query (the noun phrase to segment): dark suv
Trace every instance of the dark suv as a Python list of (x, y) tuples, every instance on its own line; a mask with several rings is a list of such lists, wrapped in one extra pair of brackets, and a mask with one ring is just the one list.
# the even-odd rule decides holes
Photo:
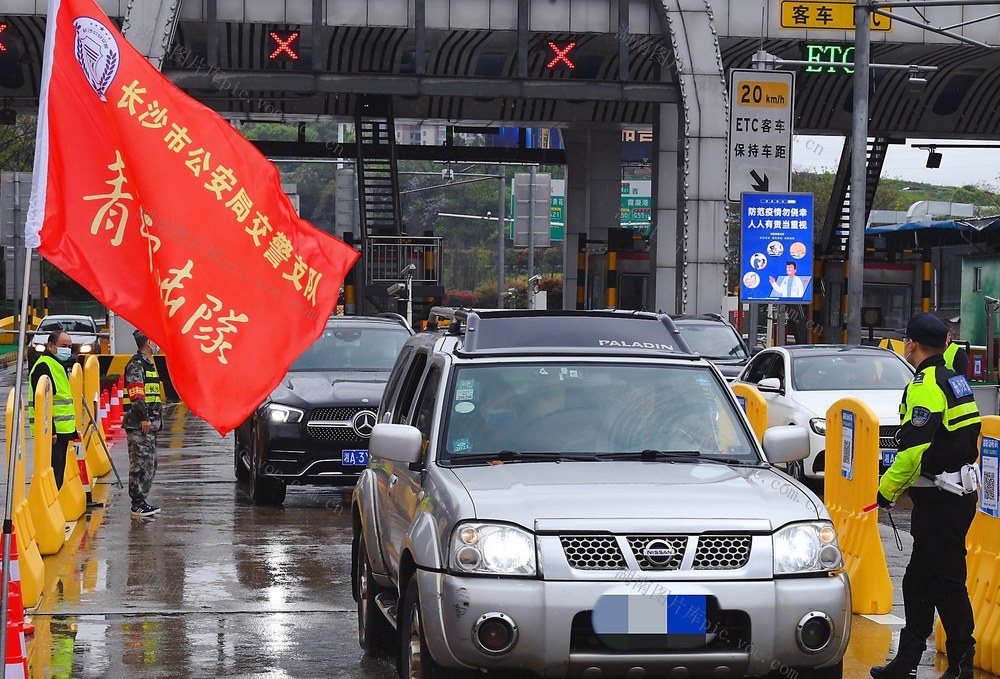
[(697, 315), (675, 315), (671, 317), (675, 325), (690, 348), (715, 365), (728, 382), (732, 382), (739, 374), (748, 361), (751, 353), (739, 333), (719, 314), (706, 313)]
[(368, 442), (388, 375), (402, 346), (413, 333), (400, 315), (391, 314), (380, 317), (332, 317), (321, 335), (292, 365), (283, 381), (235, 433), (234, 469), (237, 480), (249, 483), (249, 495), (254, 504), (279, 504), (283, 502), (288, 481), (352, 486), (368, 460)]

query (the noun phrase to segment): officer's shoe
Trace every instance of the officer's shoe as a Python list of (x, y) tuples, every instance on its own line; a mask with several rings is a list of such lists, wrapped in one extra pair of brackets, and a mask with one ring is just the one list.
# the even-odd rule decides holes
[(145, 517), (152, 516), (160, 512), (159, 508), (152, 506), (144, 502), (136, 507), (132, 507), (131, 514), (134, 517)]
[(942, 674), (940, 679), (973, 679), (974, 673), (974, 665), (973, 665), (975, 649), (974, 645), (958, 644), (946, 643), (946, 647), (948, 662), (948, 669)]
[[(926, 648), (926, 639), (920, 639), (905, 628), (901, 631), (899, 646), (896, 656), (887, 664), (883, 666), (875, 666), (870, 669), (870, 674), (873, 679), (915, 679), (917, 667)], [(963, 675), (962, 679), (972, 679)]]

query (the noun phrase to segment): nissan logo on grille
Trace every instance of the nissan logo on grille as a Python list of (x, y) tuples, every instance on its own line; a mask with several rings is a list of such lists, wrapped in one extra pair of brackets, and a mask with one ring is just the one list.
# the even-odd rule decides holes
[(665, 566), (676, 556), (676, 549), (666, 541), (661, 539), (655, 539), (648, 542), (644, 548), (642, 553), (646, 560), (655, 565), (661, 566)]
[(377, 419), (376, 413), (369, 410), (364, 410), (357, 413), (352, 420), (352, 426), (356, 434), (362, 438), (370, 438), (373, 428), (376, 423)]

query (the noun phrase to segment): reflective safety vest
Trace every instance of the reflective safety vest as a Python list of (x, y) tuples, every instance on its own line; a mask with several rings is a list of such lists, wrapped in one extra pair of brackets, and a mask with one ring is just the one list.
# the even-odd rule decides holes
[(75, 409), (69, 379), (64, 366), (51, 356), (42, 354), (35, 363), (29, 376), (29, 424), (34, 425), (34, 390), (31, 378), (37, 368), (41, 364), (48, 366), (52, 379), (53, 398), (52, 405), (52, 419), (54, 423), (56, 433), (63, 434), (74, 434), (77, 430), (75, 419)]
[(965, 465), (975, 462), (978, 456), (978, 438), (981, 427), (981, 419), (972, 389), (964, 376), (958, 375), (944, 367), (942, 358), (938, 358), (923, 367), (906, 387), (900, 407), (901, 426), (898, 436), (898, 453), (891, 467), (883, 476), (879, 485), (879, 492), (893, 502), (910, 486), (934, 486), (933, 479), (944, 472), (957, 472)]
[[(144, 380), (144, 394), (145, 402), (148, 408), (153, 405), (157, 405), (162, 403), (159, 377), (154, 363), (141, 359), (143, 363), (145, 371)], [(124, 394), (123, 405), (124, 412), (127, 413), (131, 410), (131, 402), (127, 389)]]
[(943, 354), (945, 363), (945, 365), (949, 370), (956, 371), (954, 362), (960, 346), (955, 342), (951, 342), (946, 348)]

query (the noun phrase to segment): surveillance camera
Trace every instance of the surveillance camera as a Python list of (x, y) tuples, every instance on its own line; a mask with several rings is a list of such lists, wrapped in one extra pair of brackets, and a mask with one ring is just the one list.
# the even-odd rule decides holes
[(400, 297), (405, 295), (406, 291), (406, 285), (402, 283), (397, 283), (388, 287), (387, 290), (388, 294), (393, 297)]
[(400, 275), (405, 277), (414, 274), (416, 270), (416, 264), (410, 263), (400, 271)]
[(909, 73), (908, 82), (908, 90), (912, 93), (916, 93), (918, 94), (923, 92), (928, 83), (925, 72), (917, 69), (911, 69)]
[(449, 167), (445, 167), (441, 173), (441, 177), (443, 181), (452, 181), (454, 178), (454, 170)]
[(542, 276), (540, 275), (534, 275), (528, 280), (528, 284), (530, 285), (537, 282), (541, 280)]

